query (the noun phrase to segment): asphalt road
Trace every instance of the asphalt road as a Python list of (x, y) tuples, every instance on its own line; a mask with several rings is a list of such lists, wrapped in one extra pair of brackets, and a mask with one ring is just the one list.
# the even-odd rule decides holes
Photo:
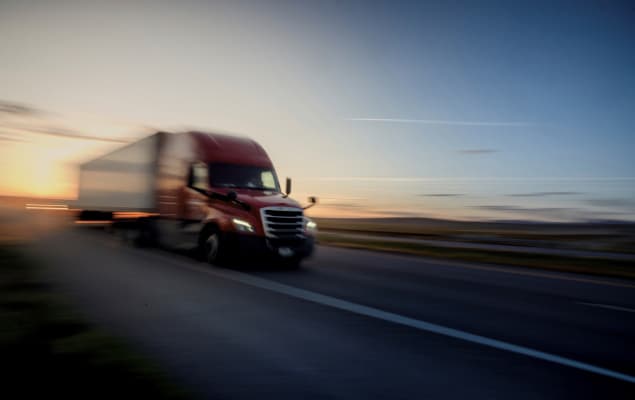
[(635, 289), (635, 282), (534, 270), (426, 260), (420, 258), (324, 247), (318, 248), (316, 256), (295, 272), (264, 265), (251, 265), (242, 271), (214, 268), (171, 252), (130, 248), (106, 233), (74, 229), (46, 236), (33, 245), (33, 253), (47, 266), (48, 276), (70, 294), (86, 317), (128, 340), (161, 363), (178, 380), (205, 398), (341, 399), (448, 399), (635, 398)]

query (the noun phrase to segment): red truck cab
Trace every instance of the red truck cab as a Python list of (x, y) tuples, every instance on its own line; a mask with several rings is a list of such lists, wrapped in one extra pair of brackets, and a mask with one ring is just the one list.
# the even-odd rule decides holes
[[(159, 221), (159, 232), (166, 236), (157, 238), (160, 242), (177, 243), (184, 241), (196, 246), (209, 262), (216, 263), (238, 255), (249, 255), (254, 256), (273, 255), (291, 263), (297, 263), (313, 252), (315, 225), (304, 216), (303, 209), (298, 202), (283, 194), (274, 166), (264, 149), (252, 139), (225, 135), (196, 132), (189, 133), (167, 136), (161, 146), (161, 154), (159, 158), (162, 162), (158, 167), (158, 212), (163, 217)], [(169, 238), (170, 233), (181, 236)]]

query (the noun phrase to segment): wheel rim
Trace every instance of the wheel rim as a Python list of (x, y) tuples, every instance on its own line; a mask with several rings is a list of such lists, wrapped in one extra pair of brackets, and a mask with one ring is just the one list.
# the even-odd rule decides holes
[(206, 240), (205, 244), (206, 252), (206, 257), (208, 262), (213, 262), (216, 260), (218, 253), (218, 235), (214, 233), (209, 236)]

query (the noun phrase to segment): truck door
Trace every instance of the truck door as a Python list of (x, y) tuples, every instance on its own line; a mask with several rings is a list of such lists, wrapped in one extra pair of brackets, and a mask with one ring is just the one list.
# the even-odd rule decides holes
[(184, 192), (185, 196), (184, 201), (182, 204), (182, 214), (181, 219), (184, 221), (192, 222), (196, 221), (199, 222), (206, 217), (206, 206), (208, 197), (200, 191), (206, 192), (209, 190), (208, 165), (202, 162), (192, 163), (190, 170), (187, 187)]
[(207, 206), (208, 198), (205, 194), (209, 189), (208, 166), (206, 163), (196, 162), (190, 166), (186, 184), (181, 193), (181, 199), (179, 199), (179, 207), (178, 216), (180, 227), (182, 240), (189, 245), (196, 246), (198, 241), (198, 236), (202, 228), (202, 223), (207, 214)]

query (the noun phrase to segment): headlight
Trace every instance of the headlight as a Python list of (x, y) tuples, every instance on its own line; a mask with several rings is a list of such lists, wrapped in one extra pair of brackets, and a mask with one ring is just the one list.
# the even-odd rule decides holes
[(252, 225), (248, 222), (244, 220), (236, 218), (233, 218), (232, 221), (235, 229), (240, 232), (246, 232), (253, 233), (254, 229)]
[(306, 232), (313, 235), (317, 233), (317, 224), (313, 221), (307, 218), (306, 220), (305, 227)]

